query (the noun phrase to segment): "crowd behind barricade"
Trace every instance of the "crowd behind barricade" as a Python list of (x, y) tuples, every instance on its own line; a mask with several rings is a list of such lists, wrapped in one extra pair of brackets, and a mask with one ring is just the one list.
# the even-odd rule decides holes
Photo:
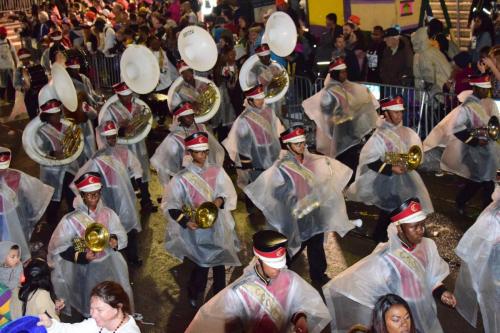
[[(266, 22), (273, 19), (274, 11), (265, 12), (261, 22), (252, 22), (252, 14), (231, 1), (218, 1), (207, 16), (200, 1), (54, 0), (33, 6), (30, 13), (12, 13), (10, 18), (21, 21), (22, 48), (16, 50), (0, 26), (0, 96), (13, 105), (12, 118), (26, 111), (30, 120), (23, 133), (23, 146), (28, 156), (40, 165), (40, 179), (9, 167), (14, 151), (0, 146), (0, 303), (0, 325), (10, 333), (34, 325), (47, 327), (48, 332), (137, 333), (134, 295), (128, 267), (141, 267), (138, 245), (142, 217), (159, 211), (150, 195), (151, 169), (156, 169), (162, 188), (161, 211), (166, 223), (165, 250), (173, 257), (191, 262), (191, 270), (186, 280), (188, 301), (197, 312), (186, 332), (320, 332), (329, 324), (332, 332), (411, 333), (443, 333), (435, 301), (456, 309), (473, 327), (479, 307), (486, 333), (498, 332), (498, 279), (499, 199), (499, 111), (492, 97), (500, 98), (499, 18), (480, 11), (472, 15), (472, 36), (469, 51), (460, 51), (440, 21), (432, 18), (408, 36), (397, 26), (361, 30), (362, 20), (354, 14), (341, 27), (334, 12), (326, 15), (326, 28), (319, 37), (311, 35), (303, 9), (281, 1), (276, 5), (284, 27), (289, 19), (298, 34), (283, 33), (284, 39), (293, 34), (290, 53), (277, 48), (266, 31)], [(425, 237), (425, 218), (435, 210), (418, 168), (427, 152), (437, 152), (441, 170), (461, 177), (465, 185), (456, 195), (457, 213), (466, 216), (469, 200), (480, 191), (483, 211), (455, 249), (463, 263), (453, 292), (442, 283), (450, 271), (432, 239)], [(372, 239), (379, 244), (372, 253), (332, 279), (326, 273), (325, 235), (334, 231), (341, 237), (362, 227), (362, 221), (350, 219), (345, 200), (376, 206), (380, 213)], [(434, 96), (450, 93), (457, 105), (429, 134), (424, 143), (414, 129), (402, 122), (413, 101), (405, 96), (382, 94), (378, 99), (360, 82), (413, 87)], [(265, 219), (265, 228), (252, 235), (254, 257), (240, 277), (227, 286), (226, 267), (240, 266), (240, 244), (233, 216), (238, 197), (230, 174), (236, 174), (248, 215)], [(316, 125), (314, 152), (307, 147), (305, 126), (284, 121), (287, 109), (286, 86), (294, 76), (325, 79), (321, 90), (310, 96), (296, 96), (308, 118)], [(215, 65), (205, 71), (198, 70), (200, 63), (183, 57), (178, 45), (186, 28), (191, 35), (215, 40)], [(30, 238), (43, 216), (53, 231), (45, 253), (31, 253)], [(289, 268), (306, 250), (311, 285)], [(150, 158), (146, 145), (152, 126), (165, 138)], [(213, 297), (205, 301), (209, 270), (213, 271)], [(87, 319), (71, 325), (59, 321), (77, 313)], [(202, 33), (188, 29), (193, 26), (202, 27)]]

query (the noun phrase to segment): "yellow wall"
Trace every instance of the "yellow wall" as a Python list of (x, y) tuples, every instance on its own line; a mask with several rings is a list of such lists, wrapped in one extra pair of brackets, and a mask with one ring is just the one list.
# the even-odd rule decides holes
[[(355, 14), (361, 18), (361, 28), (364, 30), (371, 30), (373, 26), (378, 25), (387, 28), (394, 24), (398, 24), (402, 27), (418, 24), (419, 16), (422, 0), (415, 0), (413, 7), (413, 15), (401, 17), (399, 12), (400, 8), (400, 0), (395, 0), (394, 3), (356, 4), (351, 4), (351, 14)], [(339, 24), (343, 24), (344, 9), (343, 0), (308, 0), (309, 19), (311, 25), (325, 25), (325, 16), (332, 11), (338, 15)]]
[(316, 25), (325, 26), (325, 18), (328, 13), (335, 13), (338, 19), (338, 23), (341, 24), (344, 22), (344, 11), (343, 0), (307, 0), (308, 7), (309, 21), (311, 25)]

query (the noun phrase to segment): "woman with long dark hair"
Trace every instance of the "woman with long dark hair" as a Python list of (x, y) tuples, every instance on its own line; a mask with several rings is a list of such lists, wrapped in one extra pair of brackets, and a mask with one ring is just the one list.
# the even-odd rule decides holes
[(64, 306), (64, 302), (61, 300), (57, 300), (51, 281), (50, 269), (46, 261), (40, 258), (34, 258), (26, 267), (24, 273), (26, 280), (19, 291), (20, 309), (19, 316), (33, 315), (37, 315), (41, 313), (47, 313), (53, 318), (58, 319), (59, 310)]
[(397, 295), (393, 294), (388, 294), (379, 298), (375, 305), (372, 314), (372, 318), (369, 333), (417, 333), (409, 305), (404, 299)]
[(470, 50), (472, 58), (472, 63), (475, 64), (480, 60), (480, 51), (483, 47), (488, 46), (492, 46), (495, 39), (494, 27), (491, 18), (485, 13), (481, 11), (476, 14), (473, 21), (472, 28), (472, 34), (471, 45)]

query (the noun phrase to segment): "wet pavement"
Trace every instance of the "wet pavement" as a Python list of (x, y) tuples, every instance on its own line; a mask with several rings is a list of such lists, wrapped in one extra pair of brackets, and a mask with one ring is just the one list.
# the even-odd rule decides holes
[[(142, 313), (144, 322), (153, 324), (141, 324), (142, 333), (165, 332), (183, 332), (196, 312), (188, 305), (186, 287), (191, 264), (181, 262), (167, 254), (163, 246), (166, 222), (161, 212), (142, 217), (143, 230), (139, 237), (140, 254), (144, 261), (143, 266), (139, 268), (130, 267), (130, 276), (133, 284), (136, 312)], [(462, 234), (474, 221), (480, 211), (478, 201), (473, 201), (470, 205), (469, 214), (476, 216), (470, 218), (459, 216), (454, 210), (454, 197), (462, 183), (460, 179), (454, 176), (435, 177), (432, 173), (421, 173), (428, 187), (436, 212), (429, 217), (427, 230), (428, 236), (434, 239), (443, 258), (450, 264), (451, 275), (444, 281), (451, 291), (459, 268), (459, 261), (453, 251)], [(342, 239), (332, 234), (328, 235), (325, 246), (328, 262), (328, 276), (333, 277), (372, 251), (377, 244), (362, 234), (372, 234), (377, 218), (377, 209), (353, 203), (348, 203), (348, 211), (351, 219), (360, 218), (365, 222), (362, 229), (357, 232), (351, 232)], [(244, 202), (241, 197), (234, 215), (238, 235), (242, 242), (240, 256), (243, 267), (227, 268), (227, 282), (235, 280), (252, 257), (251, 244), (251, 234), (264, 226), (263, 215), (248, 216)], [(38, 177), (39, 167), (25, 155), (21, 142), (22, 130), (28, 120), (0, 124), (0, 144), (13, 150), (13, 160), (11, 166)], [(477, 329), (472, 328), (456, 311), (443, 306), (438, 303), (439, 317), (445, 332), (482, 332), (481, 322)], [(290, 267), (309, 281), (306, 252)], [(31, 242), (41, 241), (47, 243), (50, 236), (50, 227), (42, 221)], [(151, 154), (167, 132), (157, 131), (150, 134), (149, 148)], [(153, 201), (161, 197), (161, 190), (157, 176), (153, 174), (153, 180), (150, 185)], [(0, 118), (10, 112), (3, 106), (0, 110)], [(211, 297), (211, 289), (207, 288), (206, 298)], [(209, 276), (209, 288), (212, 282)], [(235, 178), (234, 172), (230, 175)]]

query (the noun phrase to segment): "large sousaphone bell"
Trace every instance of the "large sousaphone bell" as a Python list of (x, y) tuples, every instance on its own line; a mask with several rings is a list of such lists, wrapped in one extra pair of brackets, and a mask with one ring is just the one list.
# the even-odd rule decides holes
[[(41, 150), (36, 140), (38, 131), (44, 124), (40, 119), (40, 117), (36, 117), (28, 123), (23, 132), (22, 139), (23, 146), (25, 151), (30, 158), (41, 165), (50, 166), (56, 166), (69, 164), (78, 158), (84, 149), (84, 137), (80, 128), (68, 119), (61, 119), (61, 121), (67, 128), (64, 133), (64, 137), (62, 141), (63, 150), (63, 154), (62, 158), (56, 158)], [(38, 98), (40, 106), (52, 99), (56, 99), (62, 102), (64, 106), (70, 113), (76, 111), (78, 106), (78, 99), (75, 88), (71, 79), (64, 66), (54, 63), (51, 69), (51, 80), (39, 92)]]
[(131, 90), (139, 94), (146, 94), (154, 90), (158, 84), (160, 75), (160, 70), (158, 62), (151, 50), (144, 46), (132, 44), (128, 46), (122, 55), (120, 61), (121, 78)]
[[(267, 43), (272, 52), (281, 57), (285, 57), (292, 53), (295, 48), (297, 41), (297, 34), (295, 24), (288, 14), (281, 12), (275, 12), (268, 19), (262, 41), (262, 43)], [(273, 60), (271, 65), (279, 68), (280, 74), (275, 76), (266, 88), (266, 95), (265, 100), (268, 104), (276, 102), (282, 99), (285, 95), (289, 87), (290, 79), (284, 67)], [(251, 79), (251, 70), (259, 60), (258, 55), (253, 55), (246, 60), (241, 69), (239, 77), (240, 86), (244, 92), (252, 87), (256, 84)]]
[[(197, 71), (204, 72), (213, 68), (217, 62), (218, 54), (217, 47), (213, 38), (206, 30), (196, 26), (186, 26), (180, 33), (178, 39), (178, 47), (182, 60), (184, 60), (188, 66)], [(214, 116), (220, 107), (221, 99), (220, 91), (213, 81), (200, 76), (195, 76), (196, 80), (201, 81), (207, 85), (207, 89), (201, 93), (195, 102), (198, 106), (195, 110), (195, 122), (200, 123), (208, 121)], [(173, 102), (174, 93), (176, 89), (184, 80), (180, 75), (172, 84), (169, 90), (168, 99), (168, 103), (170, 110), (174, 110), (176, 106)]]

